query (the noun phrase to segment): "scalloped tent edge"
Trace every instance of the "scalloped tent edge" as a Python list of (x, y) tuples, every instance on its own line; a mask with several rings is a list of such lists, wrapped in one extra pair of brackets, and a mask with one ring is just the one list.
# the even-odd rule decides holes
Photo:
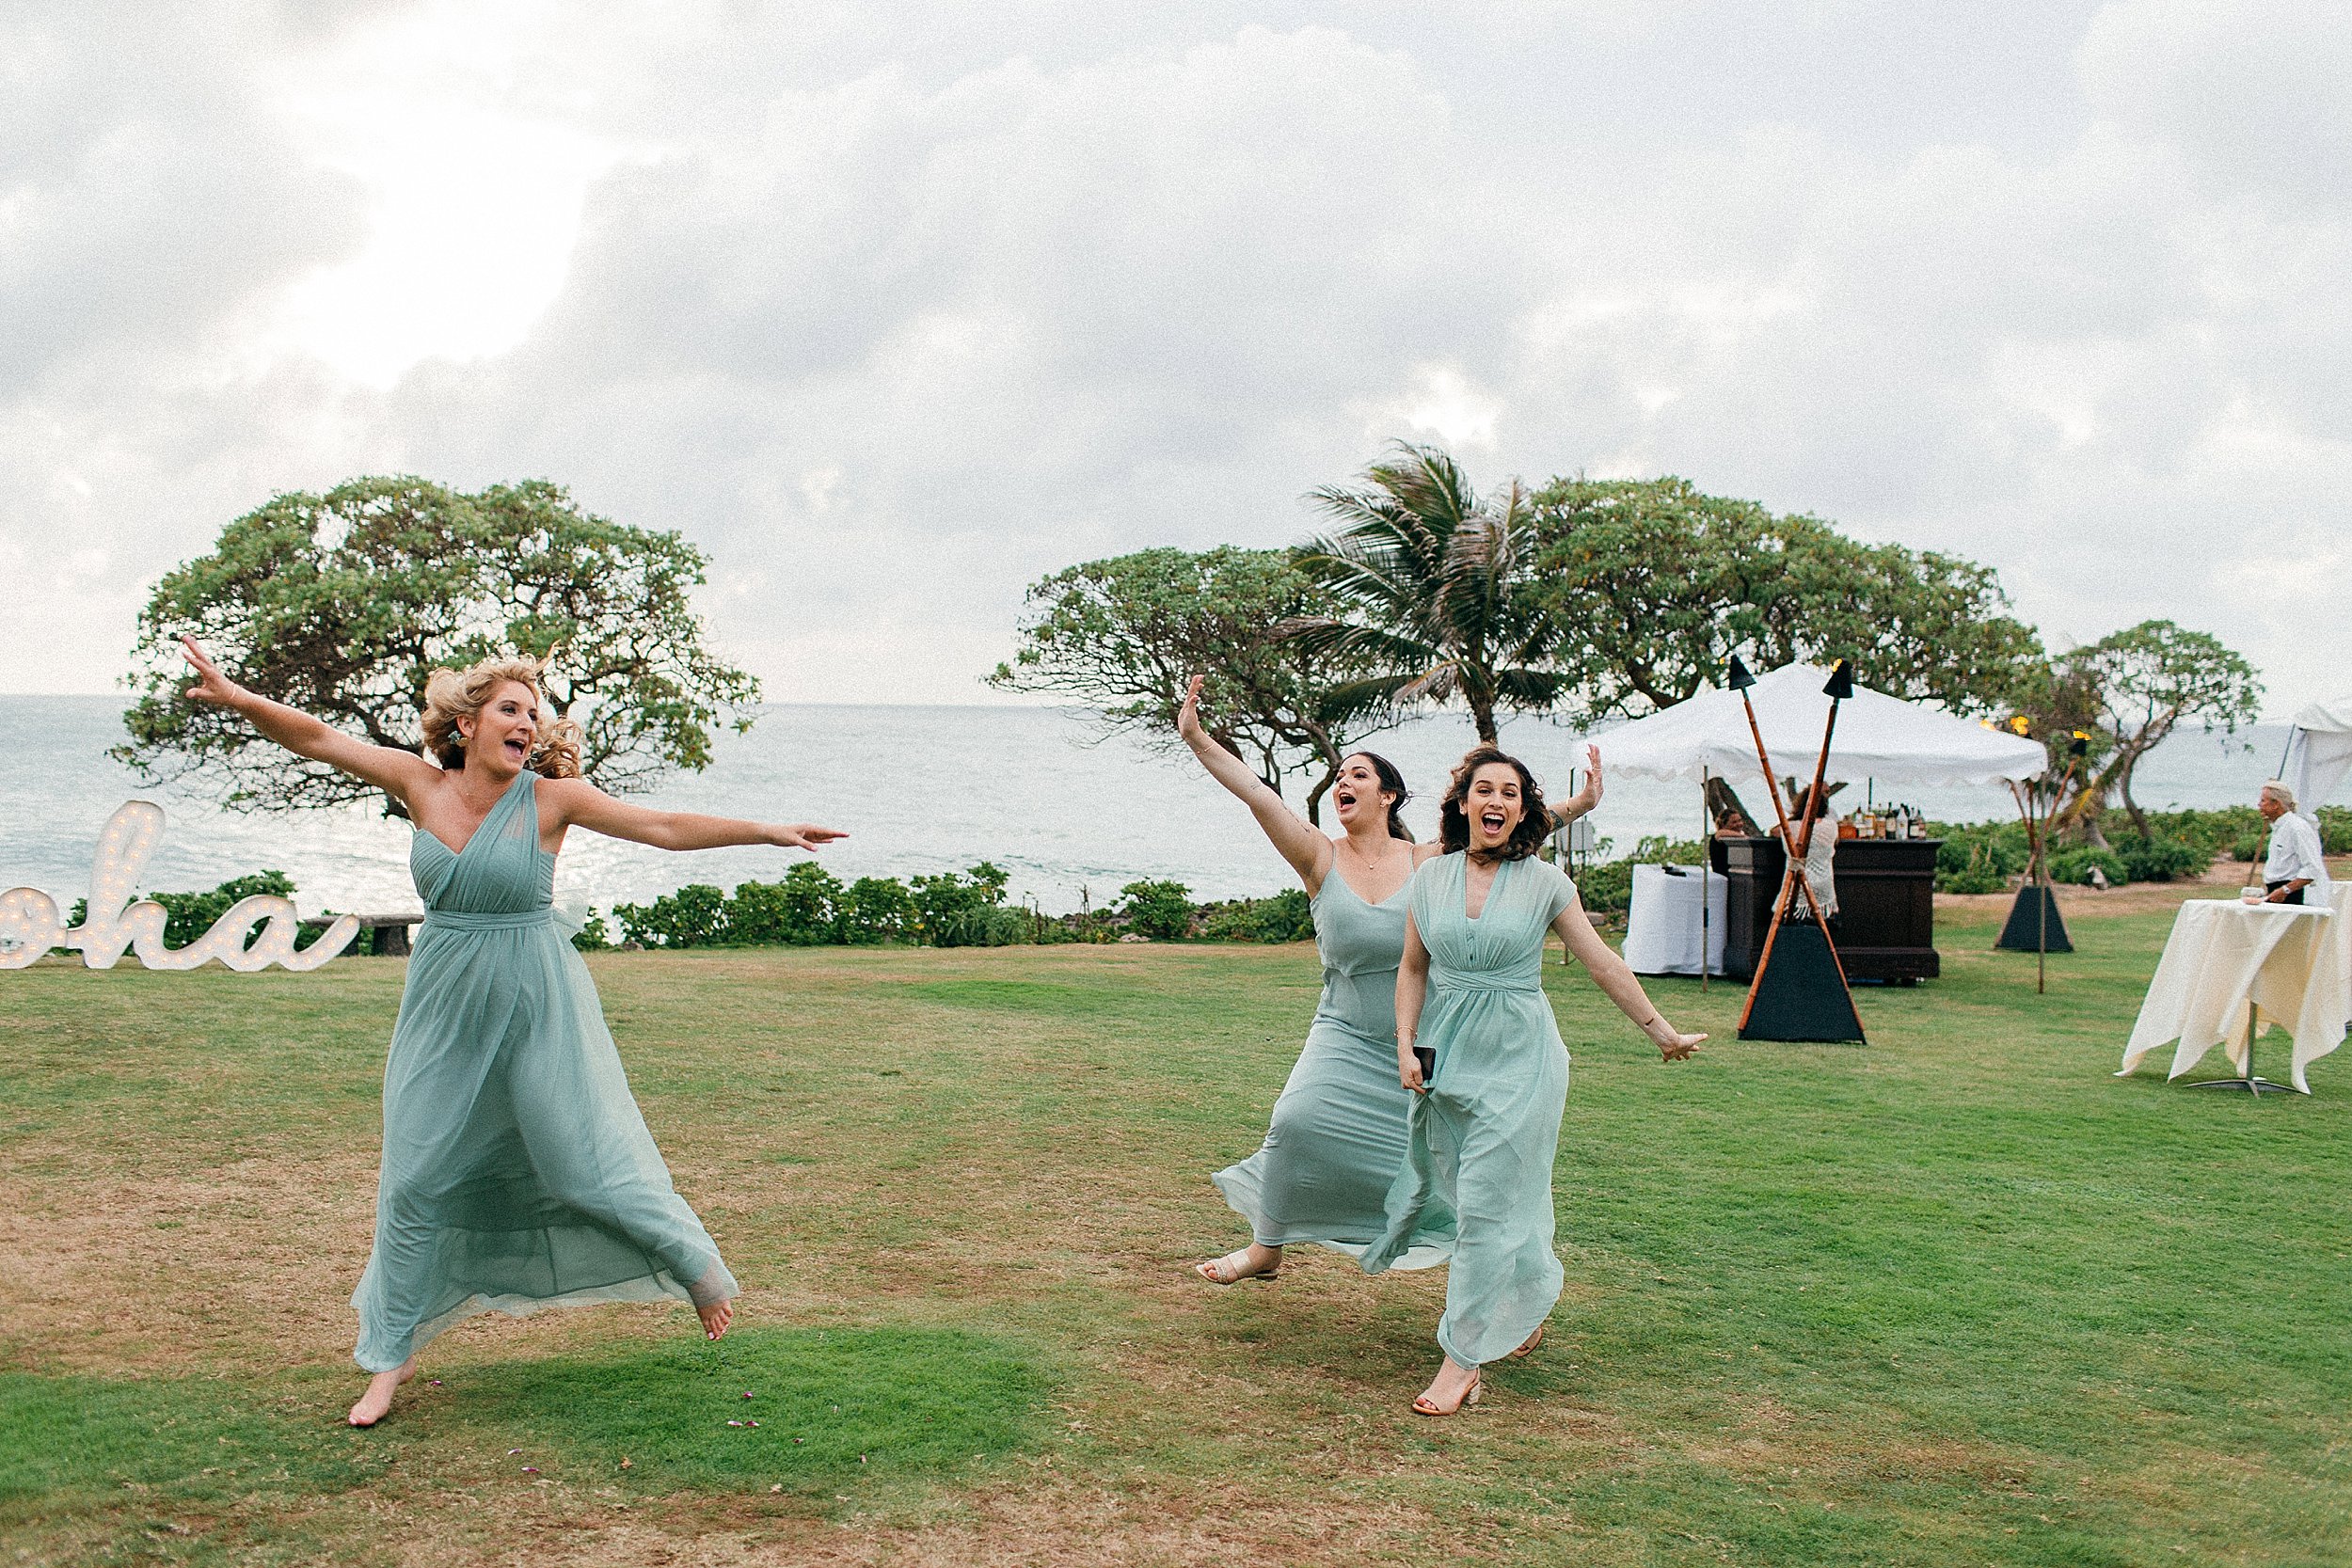
[[(2042, 743), (1856, 684), (1853, 696), (1842, 703), (1829, 762), (1828, 778), (1847, 782), (1868, 778), (1890, 783), (2000, 784), (2042, 774), (2048, 760)], [(1600, 748), (1603, 765), (1612, 774), (1661, 779), (1695, 778), (1704, 770), (1722, 777), (1752, 777), (1757, 769), (1755, 750), (1738, 690), (1717, 689), (1642, 719), (1586, 736)], [(1821, 690), (1830, 670), (1798, 662), (1759, 676), (1748, 692), (1775, 770), (1784, 775), (1811, 773), (1832, 700)]]

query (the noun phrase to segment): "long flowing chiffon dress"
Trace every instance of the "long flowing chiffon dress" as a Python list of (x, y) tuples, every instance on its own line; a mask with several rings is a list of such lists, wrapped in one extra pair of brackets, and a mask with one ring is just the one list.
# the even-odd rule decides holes
[[(1231, 1206), (1250, 1224), (1253, 1239), (1268, 1247), (1312, 1242), (1358, 1258), (1387, 1231), (1387, 1196), (1405, 1160), (1410, 1095), (1398, 1081), (1394, 995), (1405, 934), (1406, 889), (1375, 906), (1354, 891), (1335, 868), (1327, 874), (1311, 904), (1323, 970), (1323, 993), (1305, 1045), (1274, 1108), (1264, 1141), (1257, 1153), (1212, 1177)], [(1450, 1215), (1434, 1207), (1390, 1267), (1420, 1269), (1442, 1261), (1452, 1236)]]
[(1564, 1274), (1555, 1255), (1552, 1176), (1570, 1062), (1541, 982), (1546, 929), (1575, 898), (1574, 884), (1556, 867), (1533, 859), (1502, 862), (1478, 918), (1467, 915), (1466, 855), (1457, 851), (1423, 863), (1408, 887), (1408, 908), (1431, 962), (1417, 1043), (1436, 1053), (1430, 1088), (1411, 1106), (1406, 1164), (1389, 1197), (1387, 1231), (1363, 1258), (1367, 1273), (1382, 1273), (1409, 1249), (1433, 1208), (1450, 1212), (1456, 1227), (1438, 1343), (1455, 1364), (1473, 1368), (1515, 1350), (1545, 1320), (1560, 1293)]
[(385, 1075), (383, 1151), (373, 1250), (353, 1300), (361, 1323), (355, 1359), (369, 1372), (389, 1371), (453, 1322), (489, 1310), (520, 1316), (548, 1307), (676, 1297), (703, 1306), (733, 1297), (738, 1288), (701, 1222), (677, 1193), (631, 1095), (589, 972), (551, 906), (555, 857), (540, 847), (534, 773), (523, 771), (458, 853), (421, 829), (413, 836), (410, 869), (427, 912), (410, 961)]

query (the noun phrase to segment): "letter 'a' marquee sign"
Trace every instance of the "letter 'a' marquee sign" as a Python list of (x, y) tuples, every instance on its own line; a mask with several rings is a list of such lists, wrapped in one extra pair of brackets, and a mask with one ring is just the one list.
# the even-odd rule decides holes
[[(55, 900), (40, 890), (21, 887), (0, 894), (0, 969), (24, 968), (54, 947), (77, 949), (88, 968), (110, 969), (130, 949), (148, 969), (192, 970), (215, 958), (232, 971), (254, 973), (276, 963), (291, 971), (313, 971), (340, 953), (359, 930), (356, 916), (341, 915), (309, 947), (296, 950), (297, 912), (292, 900), (277, 895), (250, 895), (232, 906), (201, 938), (175, 950), (164, 945), (167, 911), (153, 900), (129, 901), (139, 874), (161, 839), (165, 812), (152, 802), (132, 800), (112, 815), (97, 847), (86, 918), (80, 927), (65, 928)], [(258, 921), (263, 927), (248, 943), (245, 938)]]

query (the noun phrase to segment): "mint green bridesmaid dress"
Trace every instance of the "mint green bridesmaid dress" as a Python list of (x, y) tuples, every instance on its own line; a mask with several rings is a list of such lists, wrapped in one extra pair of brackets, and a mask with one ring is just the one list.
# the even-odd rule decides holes
[[(1311, 1242), (1358, 1258), (1387, 1231), (1387, 1196), (1405, 1160), (1410, 1098), (1399, 1082), (1395, 1037), (1395, 990), (1405, 934), (1406, 889), (1375, 906), (1357, 894), (1334, 867), (1311, 902), (1324, 976), (1321, 1001), (1298, 1059), (1276, 1104), (1263, 1146), (1255, 1154), (1212, 1177), (1232, 1208), (1249, 1223), (1254, 1240), (1269, 1247)], [(1417, 1269), (1443, 1261), (1451, 1217), (1434, 1208), (1390, 1267)]]
[(1554, 1212), (1551, 1180), (1570, 1062), (1541, 982), (1546, 930), (1576, 898), (1573, 883), (1555, 867), (1532, 858), (1502, 863), (1478, 918), (1467, 916), (1466, 856), (1458, 851), (1423, 863), (1407, 889), (1412, 922), (1430, 956), (1427, 991), (1415, 1044), (1436, 1053), (1431, 1086), (1411, 1107), (1406, 1163), (1390, 1196), (1385, 1234), (1363, 1257), (1367, 1273), (1384, 1272), (1408, 1252), (1433, 1211), (1447, 1212), (1455, 1227), (1438, 1344), (1455, 1364), (1472, 1369), (1515, 1350), (1544, 1322), (1560, 1292), (1564, 1273), (1553, 1252)]
[(385, 1075), (383, 1151), (373, 1250), (352, 1302), (361, 1319), (356, 1359), (369, 1372), (391, 1370), (453, 1322), (489, 1310), (520, 1316), (548, 1307), (675, 1297), (702, 1306), (731, 1298), (739, 1290), (698, 1218), (678, 1195), (632, 1097), (588, 970), (552, 909), (554, 857), (540, 847), (534, 773), (523, 771), (458, 853), (421, 829), (414, 834), (410, 868), (427, 913), (410, 962)]

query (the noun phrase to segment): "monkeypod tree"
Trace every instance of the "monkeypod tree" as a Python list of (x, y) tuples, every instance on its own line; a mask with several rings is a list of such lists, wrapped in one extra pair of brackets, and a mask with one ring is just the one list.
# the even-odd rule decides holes
[(1959, 558), (1851, 540), (1816, 516), (1775, 515), (1754, 501), (1705, 495), (1684, 479), (1637, 481), (1555, 480), (1532, 497), (1535, 591), (1555, 625), (1554, 660), (1585, 722), (1672, 706), (1712, 684), (1736, 650), (1763, 667), (1851, 657), (1864, 684), (1907, 700), (1932, 702), (1960, 713), (1984, 713), (2001, 707), (2041, 658), (2033, 629), (2014, 619), (1993, 569)]
[(1200, 553), (1164, 546), (1063, 568), (1030, 586), (1016, 655), (988, 677), (996, 689), (1071, 697), (1089, 709), (1104, 733), (1136, 733), (1154, 746), (1174, 746), (1181, 696), (1192, 674), (1205, 676), (1200, 711), (1205, 728), (1279, 793), (1285, 778), (1299, 772), (1316, 779), (1305, 800), (1312, 821), (1353, 739), (1380, 727), (1385, 719), (1361, 701), (1334, 695), (1357, 672), (1349, 661), (1319, 656), (1278, 634), (1278, 626), (1330, 609), (1330, 601), (1279, 551), (1221, 546)]
[(236, 810), (314, 808), (380, 798), (388, 815), (405, 816), (400, 804), (330, 767), (286, 757), (223, 708), (186, 702), (177, 639), (193, 634), (244, 685), (377, 744), (417, 751), (428, 674), (507, 651), (550, 659), (545, 684), (551, 711), (583, 725), (582, 773), (608, 791), (641, 791), (668, 770), (707, 767), (716, 728), (749, 729), (758, 683), (710, 652), (691, 593), (705, 583), (706, 558), (678, 534), (631, 528), (583, 512), (563, 487), (538, 480), (466, 494), (415, 477), (355, 478), (323, 494), (285, 493), (226, 526), (214, 550), (166, 574), (140, 616), (128, 741), (112, 753), (150, 778), (207, 785)]
[(2146, 815), (2132, 794), (2133, 772), (2148, 752), (2187, 721), (2231, 735), (2257, 718), (2265, 688), (2251, 663), (2212, 636), (2156, 618), (2116, 632), (2068, 655), (2066, 664), (2096, 687), (2100, 725), (2109, 749), (2090, 788), (2079, 798), (2077, 815), (2093, 842), (2104, 842), (2096, 818), (2109, 798), (2119, 799), (2142, 842), (2153, 837)]

